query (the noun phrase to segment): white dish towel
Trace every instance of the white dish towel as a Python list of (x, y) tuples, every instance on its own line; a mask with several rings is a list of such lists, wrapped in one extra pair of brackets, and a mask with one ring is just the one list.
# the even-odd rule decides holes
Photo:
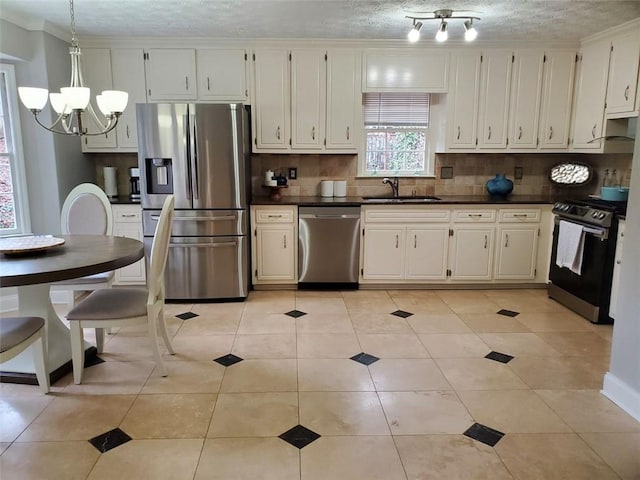
[(574, 273), (580, 276), (581, 272), (584, 246), (585, 231), (581, 225), (565, 221), (560, 219), (559, 226), (559, 233), (556, 258), (556, 266), (569, 268)]

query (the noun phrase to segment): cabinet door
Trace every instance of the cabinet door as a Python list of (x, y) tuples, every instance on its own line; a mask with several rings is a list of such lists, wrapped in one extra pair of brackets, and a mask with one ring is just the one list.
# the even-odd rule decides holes
[(326, 131), (326, 149), (334, 149), (357, 150), (357, 143), (356, 127), (360, 117), (359, 112), (361, 103), (360, 98), (360, 56), (358, 52), (331, 50), (328, 52), (327, 69), (327, 108)]
[(617, 309), (618, 293), (620, 281), (620, 271), (623, 258), (623, 249), (625, 226), (626, 221), (620, 220), (618, 225), (617, 242), (616, 241), (615, 259), (612, 282), (610, 299), (609, 314), (611, 318), (615, 319)]
[(403, 227), (379, 225), (375, 226), (367, 226), (365, 230), (363, 246), (363, 279), (378, 279), (399, 280), (403, 278), (403, 272), (405, 245), (405, 230)]
[(616, 36), (612, 39), (611, 55), (610, 60), (608, 85), (606, 99), (606, 114), (632, 113), (636, 105), (636, 95), (640, 54), (640, 32), (636, 29), (627, 33)]
[(256, 228), (256, 250), (257, 262), (255, 275), (257, 280), (266, 282), (273, 281), (286, 281), (297, 282), (297, 278), (295, 269), (294, 230), (293, 225), (258, 225)]
[(478, 127), (477, 135), (479, 148), (506, 148), (508, 107), (510, 89), (511, 67), (512, 52), (497, 51), (483, 54), (482, 59), (480, 82), (480, 101)]
[(497, 279), (531, 279), (535, 278), (535, 268), (537, 257), (538, 225), (520, 225), (516, 226), (499, 226), (498, 243), (495, 277)]
[(325, 50), (298, 49), (291, 52), (291, 140), (293, 149), (300, 149), (321, 150), (325, 140), (326, 82), (326, 69)]
[(540, 148), (567, 149), (570, 121), (571, 101), (573, 90), (575, 63), (576, 55), (575, 51), (548, 51), (545, 56), (544, 76), (540, 128)]
[(544, 51), (521, 51), (515, 53), (513, 61), (511, 96), (509, 110), (509, 145), (511, 149), (524, 148), (536, 148), (537, 144), (540, 106), (543, 78)]
[(493, 246), (493, 239), (494, 231), (493, 227), (465, 226), (454, 227), (452, 254), (452, 280), (491, 280), (492, 276)]
[(459, 53), (452, 56), (450, 93), (448, 103), (448, 114), (447, 129), (448, 147), (452, 149), (474, 149), (476, 145), (476, 134), (478, 111), (478, 103), (481, 57), (479, 53)]
[(601, 149), (601, 141), (588, 142), (602, 136), (603, 132), (603, 124), (610, 49), (609, 42), (601, 41), (584, 46), (581, 51), (579, 67), (580, 71), (576, 87), (573, 114), (572, 149)]
[(142, 49), (111, 49), (111, 60), (113, 76), (113, 89), (122, 90), (128, 92), (128, 105), (119, 120), (116, 129), (119, 150), (123, 149), (133, 151), (137, 149), (136, 103), (146, 103), (144, 60), (144, 53)]
[(255, 127), (254, 147), (258, 149), (288, 149), (290, 140), (290, 106), (289, 67), (288, 52), (283, 50), (263, 51), (256, 51), (253, 57), (254, 61), (255, 94), (254, 99), (255, 111), (254, 115)]
[[(114, 285), (137, 284), (145, 284), (146, 279), (145, 260), (141, 259), (133, 264), (128, 265), (115, 271), (114, 280)], [(114, 228), (113, 232), (115, 236), (125, 237), (143, 241), (142, 224), (122, 223), (114, 222)]]
[(198, 97), (205, 100), (245, 102), (248, 98), (246, 79), (246, 53), (244, 49), (198, 49), (197, 54)]
[(171, 100), (193, 100), (197, 99), (195, 49), (148, 49), (147, 60), (145, 64), (148, 100), (154, 101)]
[[(84, 85), (90, 87), (91, 91), (91, 103), (95, 113), (100, 121), (106, 123), (106, 119), (98, 108), (95, 98), (98, 95), (104, 90), (109, 90), (113, 89), (111, 70), (111, 55), (109, 49), (83, 49), (81, 61)], [(88, 135), (83, 137), (82, 144), (83, 151), (112, 151), (117, 147), (116, 132), (117, 131), (113, 130), (103, 135)], [(102, 126), (98, 124), (88, 111), (84, 111), (83, 118), (84, 125), (87, 129), (88, 133), (93, 133), (103, 130)]]
[(449, 231), (448, 225), (408, 227), (407, 232), (405, 274), (405, 279), (426, 280), (446, 280), (447, 258)]

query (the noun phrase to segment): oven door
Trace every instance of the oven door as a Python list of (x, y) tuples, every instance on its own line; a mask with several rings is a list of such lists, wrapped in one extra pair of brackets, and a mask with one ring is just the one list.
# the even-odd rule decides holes
[[(585, 229), (584, 247), (581, 273), (579, 275), (564, 267), (560, 267), (556, 264), (559, 229), (559, 220), (556, 216), (554, 229), (549, 278), (553, 285), (576, 297), (606, 313), (608, 308), (611, 285), (613, 261), (611, 243), (609, 236), (609, 229), (581, 224)], [(596, 319), (588, 318), (592, 321), (597, 321)]]

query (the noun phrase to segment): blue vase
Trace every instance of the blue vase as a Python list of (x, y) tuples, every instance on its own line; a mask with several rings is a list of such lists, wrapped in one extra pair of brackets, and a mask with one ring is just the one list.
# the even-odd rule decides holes
[(488, 192), (491, 196), (505, 197), (512, 192), (513, 188), (513, 182), (506, 178), (504, 174), (498, 174), (493, 178), (486, 182), (486, 188)]

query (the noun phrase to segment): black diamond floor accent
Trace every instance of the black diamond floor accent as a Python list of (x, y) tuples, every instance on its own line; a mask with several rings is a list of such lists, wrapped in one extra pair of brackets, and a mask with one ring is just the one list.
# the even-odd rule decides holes
[(466, 436), (473, 439), (490, 446), (493, 447), (496, 445), (505, 434), (504, 433), (478, 423), (476, 423), (473, 425), (463, 433)]
[(375, 356), (362, 352), (357, 354), (349, 358), (351, 359), (362, 364), (367, 366), (370, 365), (379, 360), (379, 358)]
[(306, 312), (304, 312), (297, 310), (294, 310), (284, 313), (289, 316), (294, 318), (298, 318), (303, 316), (306, 315)]
[(505, 363), (505, 364), (512, 360), (514, 357), (510, 355), (494, 351), (491, 352), (484, 357), (498, 362)]
[(228, 367), (235, 364), (240, 362), (244, 360), (243, 359), (233, 354), (228, 354), (223, 356), (222, 356), (213, 360), (214, 361), (226, 367)]
[(520, 314), (518, 312), (505, 309), (502, 309), (497, 312), (497, 314), (498, 314), (510, 317), (515, 317)]
[(86, 368), (94, 366), (105, 362), (106, 361), (96, 355), (91, 355), (93, 356), (86, 356), (85, 359), (84, 368)]
[(199, 315), (192, 312), (186, 312), (175, 316), (183, 320), (188, 320), (199, 316)]
[(413, 313), (401, 310), (397, 310), (393, 312), (390, 314), (403, 318), (407, 318), (413, 315)]
[(118, 427), (112, 430), (97, 436), (89, 440), (89, 441), (96, 449), (102, 453), (104, 453), (125, 443), (129, 442), (132, 438)]
[(298, 425), (280, 435), (279, 438), (300, 449), (304, 448), (306, 446), (322, 436), (312, 431), (301, 425)]

